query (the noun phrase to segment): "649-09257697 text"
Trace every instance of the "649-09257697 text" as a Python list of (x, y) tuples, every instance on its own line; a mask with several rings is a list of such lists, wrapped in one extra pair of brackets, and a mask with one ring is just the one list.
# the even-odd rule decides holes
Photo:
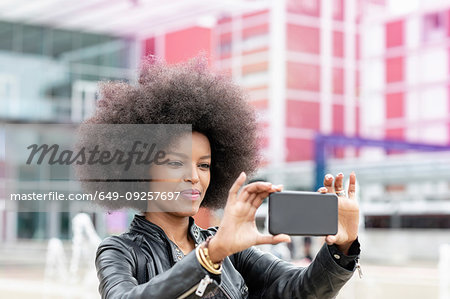
[(29, 201), (33, 200), (40, 201), (62, 201), (66, 200), (73, 201), (93, 201), (98, 200), (102, 201), (107, 200), (135, 200), (161, 200), (166, 201), (177, 200), (181, 192), (127, 192), (123, 193), (117, 192), (100, 192), (96, 191), (95, 193), (69, 193), (69, 194), (51, 191), (46, 193), (16, 193), (10, 194), (10, 201)]

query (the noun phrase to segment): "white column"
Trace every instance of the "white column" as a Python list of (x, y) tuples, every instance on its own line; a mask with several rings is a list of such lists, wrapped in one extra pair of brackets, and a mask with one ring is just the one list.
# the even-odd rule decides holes
[(442, 299), (449, 298), (450, 296), (450, 244), (441, 244), (439, 250), (439, 266), (438, 264), (439, 272), (439, 298)]
[(156, 34), (155, 35), (155, 56), (159, 57), (157, 58), (161, 58), (165, 59), (165, 32), (164, 32), (161, 31)]
[(231, 65), (232, 77), (235, 82), (242, 85), (242, 66), (243, 68), (242, 59), (242, 28), (243, 30), (242, 21), (242, 16), (237, 14), (232, 16), (232, 20), (231, 25), (232, 25), (231, 32), (232, 39), (231, 44), (231, 48), (232, 58)]
[[(343, 8), (345, 17), (344, 24), (344, 79), (344, 134), (347, 136), (354, 136), (356, 132), (356, 110), (355, 83), (356, 59), (356, 50), (355, 52), (356, 40), (355, 36), (356, 32), (355, 16), (356, 14), (356, 0), (346, 0)], [(346, 156), (354, 156), (355, 148), (346, 148)]]
[[(139, 37), (135, 37), (132, 42), (131, 47), (130, 60), (131, 64), (130, 65), (130, 69), (134, 70), (139, 68), (140, 67), (141, 59), (142, 56), (144, 51), (144, 39), (143, 39)], [(138, 76), (137, 72), (133, 71), (132, 73), (128, 72), (127, 76), (131, 81), (132, 82), (136, 82), (138, 78)]]
[(270, 140), (269, 151), (269, 158), (272, 165), (277, 166), (285, 161), (286, 151), (285, 129), (286, 113), (286, 23), (286, 0), (273, 0), (271, 3), (270, 18), (270, 34), (269, 67), (269, 109), (268, 113), (270, 117), (270, 129), (269, 136)]
[(324, 134), (329, 134), (332, 130), (332, 63), (332, 8), (333, 2), (330, 0), (321, 0), (320, 32), (320, 66), (321, 70), (320, 75), (320, 87), (321, 85), (320, 96), (321, 101), (320, 108), (320, 131)]
[(6, 239), (6, 227), (4, 224), (6, 221), (6, 204), (5, 199), (0, 199), (0, 242), (2, 242), (3, 243)]
[(18, 215), (16, 211), (7, 211), (6, 214), (6, 242), (15, 242), (17, 239), (17, 233), (18, 223), (17, 219)]

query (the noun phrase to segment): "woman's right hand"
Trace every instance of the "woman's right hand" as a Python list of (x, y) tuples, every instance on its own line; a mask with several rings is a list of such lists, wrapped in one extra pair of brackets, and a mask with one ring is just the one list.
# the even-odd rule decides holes
[(275, 186), (268, 182), (256, 182), (246, 185), (239, 193), (239, 189), (243, 186), (247, 176), (242, 172), (231, 188), (229, 194), (223, 217), (216, 234), (211, 240), (209, 244), (209, 254), (212, 261), (217, 262), (232, 254), (246, 249), (254, 245), (265, 244), (276, 244), (282, 242), (291, 242), (290, 236), (284, 234), (274, 235), (263, 235), (257, 229), (255, 221), (255, 216), (257, 208), (261, 205), (264, 199), (271, 193), (281, 191), (282, 185)]

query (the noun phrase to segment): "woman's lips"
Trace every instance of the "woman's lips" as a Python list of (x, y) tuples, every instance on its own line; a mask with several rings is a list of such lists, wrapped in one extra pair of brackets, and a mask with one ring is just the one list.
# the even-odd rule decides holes
[(200, 194), (201, 194), (199, 190), (195, 189), (188, 189), (180, 192), (181, 195), (185, 198), (191, 200), (196, 200), (200, 198)]

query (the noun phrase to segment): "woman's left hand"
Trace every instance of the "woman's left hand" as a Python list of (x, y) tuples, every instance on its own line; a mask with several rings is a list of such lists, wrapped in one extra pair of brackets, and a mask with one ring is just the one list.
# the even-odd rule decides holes
[(325, 240), (328, 245), (335, 244), (342, 253), (347, 254), (351, 245), (358, 235), (359, 217), (359, 206), (356, 197), (356, 175), (352, 172), (350, 175), (350, 180), (347, 192), (345, 192), (343, 184), (344, 175), (341, 173), (337, 174), (335, 181), (331, 174), (326, 174), (324, 181), (324, 187), (319, 188), (318, 192), (323, 193), (333, 193), (338, 195), (338, 233), (335, 235), (328, 235)]

